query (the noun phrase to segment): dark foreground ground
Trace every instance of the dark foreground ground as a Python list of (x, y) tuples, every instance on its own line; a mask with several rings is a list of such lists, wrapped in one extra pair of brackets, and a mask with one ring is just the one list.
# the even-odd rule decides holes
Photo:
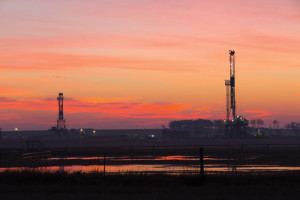
[(175, 200), (180, 199), (246, 199), (270, 199), (274, 200), (281, 199), (299, 199), (300, 195), (300, 172), (286, 172), (263, 174), (232, 174), (208, 175), (203, 179), (196, 175), (192, 175), (186, 174), (174, 176), (157, 174), (153, 175), (149, 174), (130, 174), (106, 175), (106, 177), (99, 173), (91, 174), (77, 173), (69, 174), (62, 172), (53, 173), (41, 172), (24, 171), (22, 172), (6, 172), (0, 173), (0, 199), (6, 200), (13, 199), (46, 199), (57, 200), (62, 199), (66, 200), (85, 199), (147, 199), (171, 199)]

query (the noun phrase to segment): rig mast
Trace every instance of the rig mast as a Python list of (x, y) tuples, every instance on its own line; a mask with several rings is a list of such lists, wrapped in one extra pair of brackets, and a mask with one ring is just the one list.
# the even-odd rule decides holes
[(233, 50), (229, 50), (230, 58), (229, 57), (230, 65), (230, 85), (231, 91), (230, 89), (231, 93), (231, 106), (233, 119), (236, 119), (236, 108), (235, 91), (235, 51)]
[[(229, 50), (230, 72), (230, 78), (229, 80), (225, 80), (226, 92), (226, 120), (224, 120), (225, 130), (225, 132), (226, 136), (235, 137), (239, 137), (247, 135), (247, 132), (246, 127), (248, 124), (248, 120), (244, 119), (243, 117), (239, 116), (236, 115), (236, 109), (235, 88), (235, 51), (233, 50)], [(232, 113), (232, 120), (230, 120), (230, 116)]]
[(232, 116), (234, 121), (236, 118), (236, 109), (235, 90), (235, 51), (233, 50), (229, 50), (229, 55), (230, 55), (229, 59), (230, 63), (230, 80), (225, 80), (226, 92), (226, 119), (229, 120), (231, 111), (232, 111)]
[(63, 99), (64, 101), (63, 93), (59, 93), (59, 96), (57, 97), (59, 110), (59, 116), (57, 122), (57, 130), (65, 130), (66, 126), (65, 124), (65, 120), (63, 114)]

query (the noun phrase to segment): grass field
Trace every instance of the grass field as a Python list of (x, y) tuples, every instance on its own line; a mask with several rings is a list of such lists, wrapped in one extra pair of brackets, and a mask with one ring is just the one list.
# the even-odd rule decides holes
[(247, 199), (298, 199), (300, 194), (300, 172), (289, 172), (247, 175), (242, 174), (207, 175), (204, 179), (194, 175), (184, 174), (177, 176), (157, 174), (147, 174), (143, 173), (137, 174), (119, 174), (102, 176), (104, 174), (96, 173), (70, 173), (58, 172), (54, 173), (30, 171), (24, 171), (20, 172), (6, 172), (0, 173), (0, 199), (57, 199), (149, 199)]

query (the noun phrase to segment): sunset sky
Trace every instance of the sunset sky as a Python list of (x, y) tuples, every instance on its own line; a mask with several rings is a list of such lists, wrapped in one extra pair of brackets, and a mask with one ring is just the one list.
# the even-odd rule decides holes
[(4, 130), (13, 130), (16, 126), (21, 130), (30, 130), (47, 129), (55, 125), (58, 115), (57, 97), (59, 92), (63, 92), (65, 99), (65, 116), (68, 128), (95, 128), (99, 129), (122, 128), (159, 128), (173, 119), (225, 119), (225, 89), (224, 80), (229, 78), (229, 49), (234, 49), (236, 53), (237, 114), (245, 117), (249, 120), (259, 118), (264, 120), (266, 126), (270, 126), (272, 120), (277, 119), (282, 127), (291, 121), (300, 122), (300, 1), (294, 0), (157, 0), (0, 0), (0, 126)]

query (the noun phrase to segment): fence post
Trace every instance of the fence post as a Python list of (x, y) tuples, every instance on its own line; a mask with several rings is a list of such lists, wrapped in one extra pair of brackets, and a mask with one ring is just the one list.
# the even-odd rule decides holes
[(200, 177), (203, 178), (204, 178), (204, 168), (203, 153), (203, 148), (201, 147), (200, 146), (199, 151), (200, 157), (199, 155), (200, 159)]

